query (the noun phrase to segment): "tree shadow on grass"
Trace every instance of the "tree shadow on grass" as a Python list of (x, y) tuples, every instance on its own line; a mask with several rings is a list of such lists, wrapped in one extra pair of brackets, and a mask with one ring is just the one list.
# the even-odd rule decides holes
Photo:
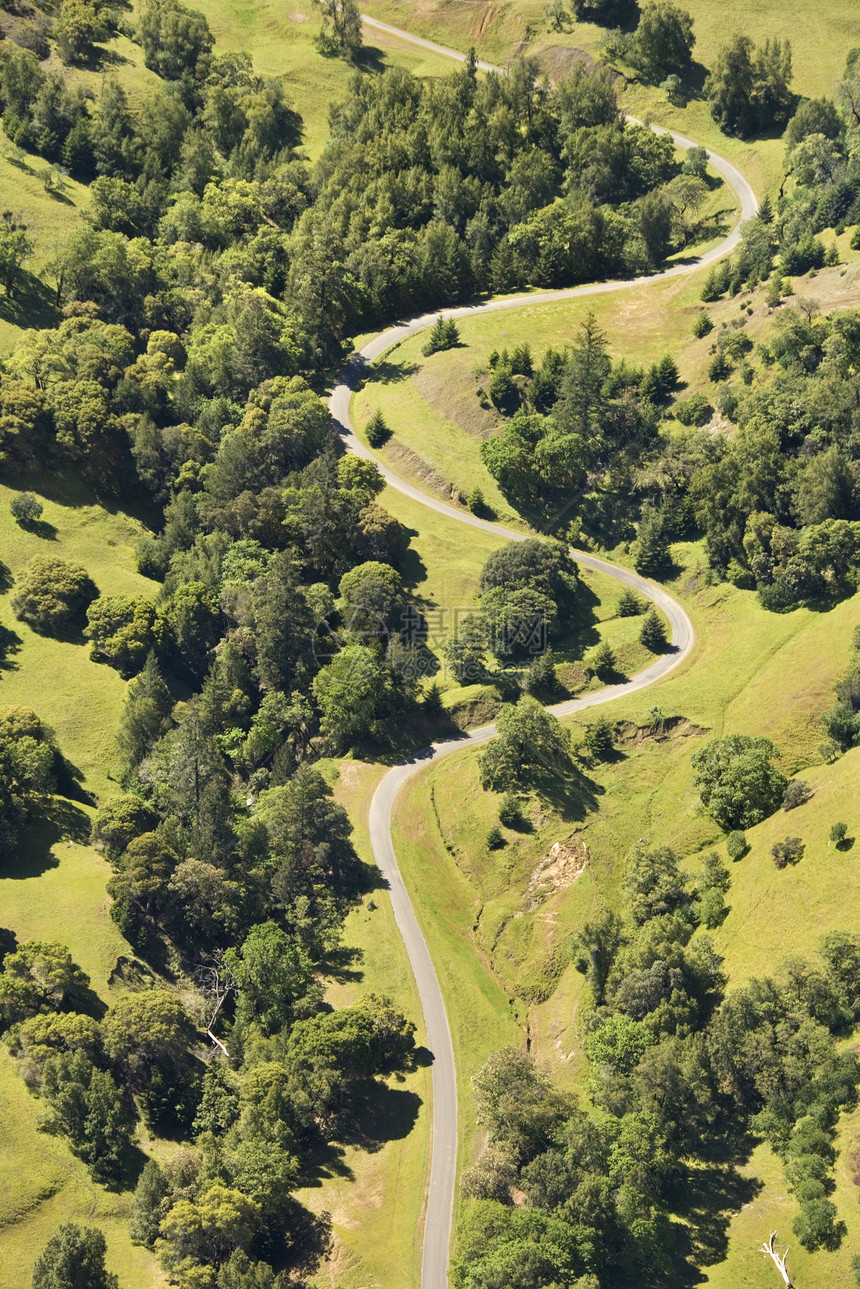
[(21, 638), (15, 631), (0, 624), (0, 670), (8, 670), (17, 669), (18, 663), (10, 658), (19, 652), (23, 643)]
[(52, 847), (63, 839), (85, 845), (89, 840), (91, 828), (89, 817), (73, 803), (59, 797), (47, 797), (38, 804), (38, 815), (34, 815), (21, 830), (17, 840), (4, 859), (3, 876), (17, 881), (39, 876), (50, 869), (58, 867), (60, 861), (52, 852)]
[(18, 327), (25, 328), (49, 329), (58, 325), (62, 320), (62, 312), (57, 308), (55, 294), (48, 286), (32, 273), (21, 269), (18, 276), (19, 287), (14, 297), (0, 296), (0, 319)]
[(29, 521), (19, 520), (19, 526), (25, 531), (43, 540), (56, 541), (58, 538), (58, 531), (56, 527), (48, 521), (40, 520), (35, 520)]
[(399, 383), (410, 378), (419, 370), (419, 365), (415, 363), (396, 362), (383, 358), (368, 368), (364, 387), (374, 384), (389, 385)]
[(698, 1267), (712, 1266), (724, 1261), (728, 1252), (728, 1233), (732, 1216), (757, 1196), (763, 1188), (763, 1183), (757, 1178), (743, 1176), (733, 1165), (723, 1166), (715, 1164), (702, 1168), (687, 1168), (673, 1206), (676, 1214), (684, 1219), (687, 1235), (686, 1257)]
[(367, 1153), (377, 1153), (387, 1142), (405, 1139), (414, 1129), (422, 1103), (421, 1097), (416, 1092), (390, 1086), (380, 1080), (371, 1079), (364, 1084), (359, 1094), (353, 1098), (348, 1112), (344, 1114), (338, 1126), (338, 1141), (356, 1147)]
[(7, 592), (14, 583), (14, 579), (8, 566), (0, 560), (0, 594)]

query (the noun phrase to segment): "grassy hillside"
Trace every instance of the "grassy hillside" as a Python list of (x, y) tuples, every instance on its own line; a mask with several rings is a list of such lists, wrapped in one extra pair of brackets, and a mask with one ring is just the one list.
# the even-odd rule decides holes
[[(725, 959), (731, 985), (772, 970), (788, 953), (813, 954), (819, 935), (830, 926), (855, 927), (860, 917), (860, 875), (853, 849), (837, 853), (828, 843), (830, 824), (842, 818), (853, 832), (860, 754), (855, 751), (829, 767), (818, 764), (819, 714), (846, 662), (860, 604), (857, 596), (824, 615), (801, 609), (779, 617), (765, 613), (752, 593), (708, 584), (697, 571), (696, 547), (674, 548), (686, 568), (673, 589), (682, 596), (697, 630), (697, 650), (682, 671), (654, 688), (601, 710), (621, 724), (616, 757), (561, 786), (548, 800), (530, 799), (531, 831), (504, 830), (505, 849), (490, 851), (484, 838), (497, 819), (498, 797), (479, 789), (476, 752), (448, 758), (413, 781), (398, 803), (395, 841), (420, 917), (430, 933), (455, 1033), (460, 1064), (471, 1068), (516, 1021), (536, 1053), (566, 1086), (579, 1087), (586, 1066), (576, 1019), (584, 980), (570, 966), (566, 948), (570, 935), (601, 906), (617, 904), (628, 855), (636, 840), (671, 846), (693, 863), (700, 850), (720, 844), (721, 832), (703, 811), (692, 785), (690, 758), (709, 733), (767, 733), (783, 751), (783, 767), (807, 779), (816, 795), (791, 815), (781, 813), (749, 832), (750, 854), (733, 867), (728, 916), (714, 939)], [(727, 1257), (709, 1271), (709, 1283), (725, 1287), (750, 1284), (757, 1264), (749, 1245), (763, 1227), (789, 1230), (793, 1211), (780, 1166), (763, 1147), (748, 1164), (749, 1175), (765, 1183), (754, 1204), (732, 1220)], [(797, 1255), (796, 1272), (807, 1266), (822, 1289), (846, 1285), (851, 1245), (859, 1228), (855, 1188), (843, 1165), (835, 1199), (851, 1233), (837, 1255)], [(802, 836), (807, 852), (798, 867), (776, 871), (769, 847), (787, 834)], [(470, 1159), (476, 1132), (464, 1099), (463, 1158)], [(551, 864), (554, 843), (567, 847), (568, 863)], [(844, 1123), (840, 1139), (849, 1150), (858, 1126)]]

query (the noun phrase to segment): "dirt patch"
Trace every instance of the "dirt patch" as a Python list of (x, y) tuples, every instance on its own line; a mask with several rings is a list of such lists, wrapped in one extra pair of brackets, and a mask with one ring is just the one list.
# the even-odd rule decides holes
[(615, 744), (622, 747), (638, 746), (648, 740), (660, 742), (690, 737), (701, 737), (711, 732), (706, 728), (698, 727), (686, 718), (680, 716), (662, 717), (646, 726), (639, 726), (629, 721), (617, 722)]
[(294, 12), (289, 15), (289, 20), (296, 23), (303, 23), (309, 21), (309, 16), (298, 12)]
[[(605, 65), (597, 62), (585, 50), (563, 46), (550, 46), (540, 51), (537, 56), (543, 71), (553, 80), (559, 79), (570, 73), (574, 66), (581, 63), (589, 70), (603, 69)], [(619, 73), (613, 72), (613, 77), (618, 79)]]
[(523, 897), (523, 904), (526, 911), (532, 911), (558, 891), (567, 888), (580, 878), (590, 859), (587, 843), (575, 832), (569, 839), (555, 843), (534, 869)]
[(434, 411), (446, 419), (453, 422), (470, 435), (484, 440), (489, 438), (503, 425), (503, 419), (493, 410), (481, 406), (471, 382), (460, 382), (449, 367), (436, 364), (428, 364), (420, 369), (413, 377), (413, 382), (418, 391)]
[(451, 498), (453, 485), (440, 474), (416, 452), (398, 440), (392, 439), (385, 447), (383, 457), (395, 465), (401, 467), (400, 471), (417, 479), (426, 487), (446, 498)]
[(470, 37), (477, 38), (483, 37), (492, 21), (494, 14), (494, 7), (492, 3), (487, 3), (480, 12), (476, 14), (470, 29)]

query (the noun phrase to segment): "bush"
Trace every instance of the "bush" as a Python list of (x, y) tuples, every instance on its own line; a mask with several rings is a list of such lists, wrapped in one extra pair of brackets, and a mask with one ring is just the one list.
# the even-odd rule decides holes
[(489, 850), (496, 850), (502, 848), (506, 843), (503, 835), (498, 826), (494, 825), (488, 831), (486, 838), (486, 843)]
[(802, 858), (805, 850), (805, 846), (801, 839), (796, 837), (787, 837), (770, 848), (775, 865), (778, 869), (782, 869), (788, 865), (798, 863)]
[(377, 409), (366, 424), (365, 431), (369, 445), (374, 448), (379, 448), (390, 436), (390, 430), (380, 410)]
[(794, 780), (788, 784), (783, 797), (782, 807), (784, 811), (790, 811), (807, 802), (812, 797), (812, 792), (807, 783), (801, 780)]
[(702, 338), (710, 333), (713, 329), (714, 324), (707, 312), (703, 308), (694, 320), (693, 329), (693, 335), (697, 338)]
[(712, 414), (712, 407), (705, 395), (701, 393), (694, 393), (687, 398), (677, 400), (672, 409), (672, 414), (682, 424), (689, 427), (695, 426), (699, 427), (705, 424)]
[(615, 667), (615, 659), (612, 649), (606, 641), (602, 641), (591, 653), (586, 663), (587, 669), (601, 679), (605, 679), (613, 674)]
[(624, 618), (634, 616), (638, 616), (645, 612), (645, 604), (635, 593), (631, 588), (626, 587), (623, 591), (618, 601), (616, 613), (618, 617)]
[(665, 647), (667, 642), (666, 627), (653, 606), (644, 617), (639, 634), (639, 640), (646, 648), (655, 653), (661, 652)]
[(87, 608), (98, 595), (98, 589), (83, 567), (51, 556), (36, 556), (26, 567), (19, 580), (11, 602), (13, 610), (18, 618), (28, 623), (34, 630), (48, 634), (56, 634), (72, 630), (80, 630), (84, 624)]
[(458, 327), (452, 318), (445, 319), (441, 314), (432, 328), (427, 342), (421, 351), (426, 358), (436, 352), (447, 350), (458, 345), (460, 340)]
[(847, 825), (843, 822), (838, 822), (832, 825), (829, 836), (831, 843), (835, 843), (837, 847), (843, 844), (847, 836)]
[(585, 735), (585, 744), (591, 756), (601, 760), (608, 758), (612, 751), (614, 742), (614, 726), (606, 717), (600, 717), (594, 722), (586, 726)]
[(726, 838), (727, 853), (733, 861), (738, 861), (744, 857), (748, 852), (749, 848), (745, 834), (742, 830), (736, 829), (730, 832)]
[(483, 493), (480, 487), (475, 486), (468, 495), (467, 500), (467, 505), (470, 511), (477, 515), (481, 515), (485, 513), (487, 509)]
[(41, 516), (43, 512), (43, 507), (34, 494), (25, 491), (15, 495), (10, 503), (10, 512), (18, 524), (24, 526), (35, 523)]
[(523, 818), (520, 804), (514, 792), (507, 792), (503, 797), (499, 807), (498, 815), (500, 823), (506, 827), (515, 828), (523, 822)]

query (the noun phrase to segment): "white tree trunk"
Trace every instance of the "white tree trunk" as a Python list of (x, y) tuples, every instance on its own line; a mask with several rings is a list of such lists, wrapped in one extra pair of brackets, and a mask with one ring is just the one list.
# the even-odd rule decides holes
[(760, 1252), (771, 1258), (780, 1274), (787, 1289), (792, 1289), (792, 1283), (788, 1272), (785, 1265), (788, 1251), (788, 1246), (781, 1256), (774, 1248), (774, 1240), (776, 1236), (777, 1232), (771, 1232), (768, 1242), (763, 1242), (760, 1248)]

